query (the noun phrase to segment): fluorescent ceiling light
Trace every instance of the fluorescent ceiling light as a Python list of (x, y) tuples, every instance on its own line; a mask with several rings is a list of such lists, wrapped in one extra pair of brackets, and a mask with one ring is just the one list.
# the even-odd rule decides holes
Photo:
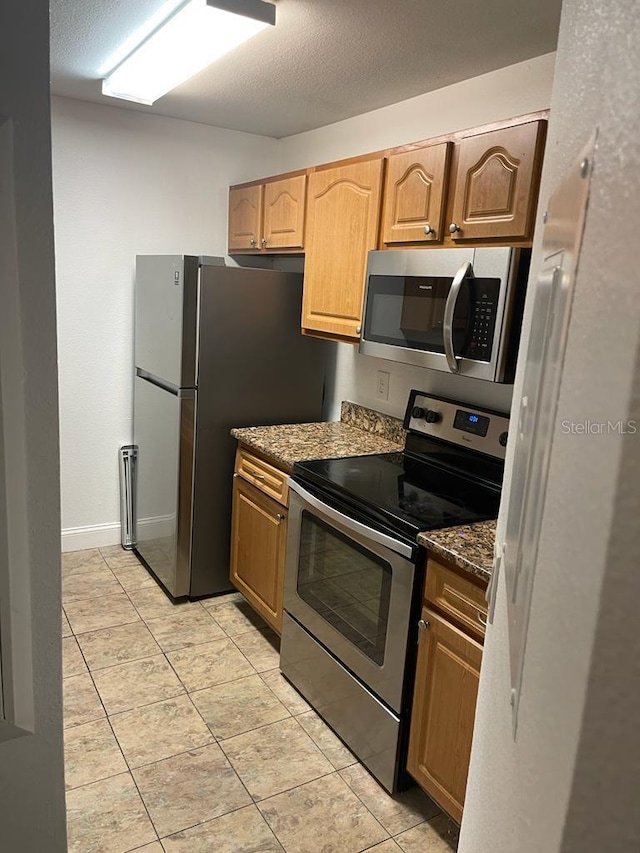
[(150, 105), (167, 92), (175, 88), (219, 58), (270, 25), (275, 25), (275, 6), (262, 0), (190, 0), (179, 8), (103, 80), (102, 91), (104, 95)]

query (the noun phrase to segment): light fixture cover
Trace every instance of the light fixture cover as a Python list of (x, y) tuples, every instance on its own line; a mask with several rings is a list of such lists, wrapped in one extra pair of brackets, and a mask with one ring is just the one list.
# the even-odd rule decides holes
[(219, 58), (270, 25), (275, 25), (275, 6), (262, 0), (190, 0), (181, 6), (126, 58), (103, 80), (102, 93), (109, 96), (150, 105), (167, 92), (175, 88)]

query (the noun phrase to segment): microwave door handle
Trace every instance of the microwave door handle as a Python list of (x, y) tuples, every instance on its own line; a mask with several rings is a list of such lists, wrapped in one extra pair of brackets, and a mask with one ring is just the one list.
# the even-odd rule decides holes
[(443, 322), (444, 346), (446, 359), (451, 372), (457, 374), (460, 372), (460, 365), (454, 351), (453, 326), (454, 314), (460, 290), (465, 279), (468, 278), (473, 278), (473, 268), (471, 262), (465, 262), (459, 269), (454, 278), (446, 301)]

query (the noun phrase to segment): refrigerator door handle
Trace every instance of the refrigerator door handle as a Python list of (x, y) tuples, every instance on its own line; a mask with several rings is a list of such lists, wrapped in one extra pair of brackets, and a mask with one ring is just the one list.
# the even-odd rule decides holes
[(136, 368), (136, 376), (164, 390), (181, 399), (191, 399), (196, 397), (196, 388), (180, 388), (167, 381), (148, 372), (140, 368)]

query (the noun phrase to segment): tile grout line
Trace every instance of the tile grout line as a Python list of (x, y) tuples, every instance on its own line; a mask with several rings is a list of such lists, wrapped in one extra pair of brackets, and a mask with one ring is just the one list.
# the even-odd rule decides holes
[[(205, 686), (207, 687), (198, 688), (192, 691), (189, 691), (186, 685), (169, 659), (165, 653), (165, 656), (169, 665), (172, 669), (179, 681), (186, 691), (187, 695), (191, 692), (197, 692), (200, 690), (208, 689), (208, 687), (213, 687), (218, 685), (216, 684), (212, 684)], [(241, 675), (235, 678), (230, 679), (227, 681), (218, 682), (218, 684), (222, 684), (229, 683), (240, 680), (246, 676)], [(242, 655), (250, 666), (254, 668), (244, 655)], [(226, 637), (227, 640), (231, 638)], [(221, 641), (224, 638), (220, 638)], [(216, 642), (215, 640), (210, 642)], [(189, 646), (184, 648), (190, 648)], [(174, 650), (177, 651), (182, 651), (180, 650)]]
[[(378, 822), (388, 834), (390, 838), (394, 840), (400, 835), (424, 823), (427, 823), (445, 813), (440, 809), (431, 817), (427, 819), (423, 818), (411, 826), (401, 830), (393, 835), (382, 822), (372, 812), (358, 793), (352, 787), (347, 780), (342, 777), (340, 769), (339, 773), (343, 781), (365, 808)], [(363, 768), (367, 773), (365, 765), (357, 759), (355, 764)], [(344, 770), (354, 766), (353, 764), (341, 769)], [(389, 795), (392, 799), (394, 795)]]
[[(121, 746), (111, 722), (109, 715), (107, 715), (107, 721), (115, 741), (128, 769), (129, 776), (130, 776), (134, 785), (149, 821), (158, 841), (160, 841), (160, 837), (148, 809), (133, 773), (133, 771)], [(143, 847), (147, 845), (140, 845)]]
[(281, 719), (259, 725), (252, 728), (248, 729), (218, 740), (215, 735), (211, 730), (211, 726), (205, 721), (205, 723), (216, 743), (220, 746), (225, 742), (232, 739), (232, 738), (258, 731), (272, 725), (293, 717), (288, 710), (286, 709), (289, 717), (282, 717)]
[[(270, 670), (267, 670), (262, 673), (258, 673), (262, 679), (265, 684), (282, 704), (289, 710), (288, 706), (280, 699), (275, 691), (266, 681), (262, 676), (266, 673), (271, 672), (277, 670), (281, 677), (284, 678), (278, 666)], [(291, 712), (291, 716), (296, 717), (315, 709), (313, 709), (309, 704), (308, 708), (295, 714)], [(308, 704), (306, 699), (301, 694), (297, 694), (297, 690), (295, 695), (300, 695), (303, 701)], [(286, 682), (288, 686), (290, 682)]]
[[(228, 762), (246, 789), (254, 805), (257, 805), (282, 793), (294, 790), (318, 779), (326, 777), (338, 772), (333, 766), (330, 772), (321, 774), (318, 776), (299, 784), (283, 790), (264, 798), (257, 800), (251, 794), (234, 766), (223, 745), (234, 737), (238, 737), (251, 732), (252, 731), (257, 731), (282, 722), (282, 719), (251, 730), (248, 732), (244, 732), (226, 739), (218, 744), (222, 750)], [(313, 745), (329, 764), (331, 763), (318, 746), (299, 723), (296, 719), (296, 722), (301, 731), (310, 739)], [(283, 719), (291, 719), (295, 720), (295, 717), (291, 716), (288, 718)], [(278, 842), (280, 842), (276, 835)]]
[[(146, 703), (121, 710), (112, 712), (111, 716), (116, 716), (120, 714), (128, 713), (150, 707), (151, 706), (165, 701), (169, 701), (172, 699), (176, 699), (182, 696), (186, 696), (190, 697), (191, 694), (187, 691), (181, 681), (180, 683), (184, 691), (173, 696), (165, 697), (161, 699), (157, 699), (151, 702), (146, 702)], [(230, 684), (240, 680), (246, 677), (252, 677), (252, 675), (248, 676), (241, 676), (229, 680), (216, 683), (203, 688), (199, 688), (191, 693), (199, 692), (202, 690), (209, 689), (209, 687), (214, 687), (219, 686), (225, 684)], [(96, 670), (96, 672), (102, 672), (115, 667), (107, 667), (107, 668)], [(134, 663), (140, 660), (145, 660), (149, 658), (141, 658), (130, 662)], [(123, 664), (118, 664), (114, 666), (126, 665), (127, 661)], [(160, 655), (156, 654), (152, 657), (157, 657)], [(170, 667), (171, 665), (169, 661), (167, 661), (169, 663)], [(101, 704), (103, 704), (102, 701), (101, 699)]]
[[(341, 771), (337, 771), (340, 775), (342, 780), (348, 787), (369, 813), (373, 815), (373, 816), (393, 840), (403, 833), (423, 823), (426, 823), (443, 813), (440, 810), (429, 819), (420, 819), (417, 823), (398, 832), (399, 833), (392, 834), (382, 822), (372, 812), (361, 797), (349, 783), (341, 774)], [(367, 772), (366, 767), (357, 758), (355, 764), (361, 767)], [(349, 766), (341, 769), (345, 770), (355, 765), (347, 765)], [(389, 795), (393, 800), (393, 795)]]
[[(159, 837), (159, 842), (170, 838), (174, 835), (211, 823), (218, 819), (248, 808), (255, 808), (274, 838), (281, 848), (286, 853), (285, 849), (280, 841), (251, 797), (251, 802), (235, 808), (209, 819), (196, 823), (184, 828)], [(127, 853), (134, 853), (134, 851), (127, 851)], [(244, 785), (238, 776), (239, 781)], [(247, 795), (251, 796), (247, 790)]]
[[(105, 714), (106, 721), (127, 768), (126, 772), (132, 780), (156, 838), (159, 842), (159, 836), (143, 799), (132, 772), (131, 768), (121, 747), (112, 725), (110, 718), (94, 679), (83, 651), (76, 638), (76, 642), (79, 648), (95, 690)], [(77, 790), (85, 786), (78, 786), (69, 790)], [(86, 784), (95, 784), (96, 781), (105, 781), (102, 779)], [(116, 775), (122, 774), (112, 774), (114, 775), (106, 778), (112, 778)]]

